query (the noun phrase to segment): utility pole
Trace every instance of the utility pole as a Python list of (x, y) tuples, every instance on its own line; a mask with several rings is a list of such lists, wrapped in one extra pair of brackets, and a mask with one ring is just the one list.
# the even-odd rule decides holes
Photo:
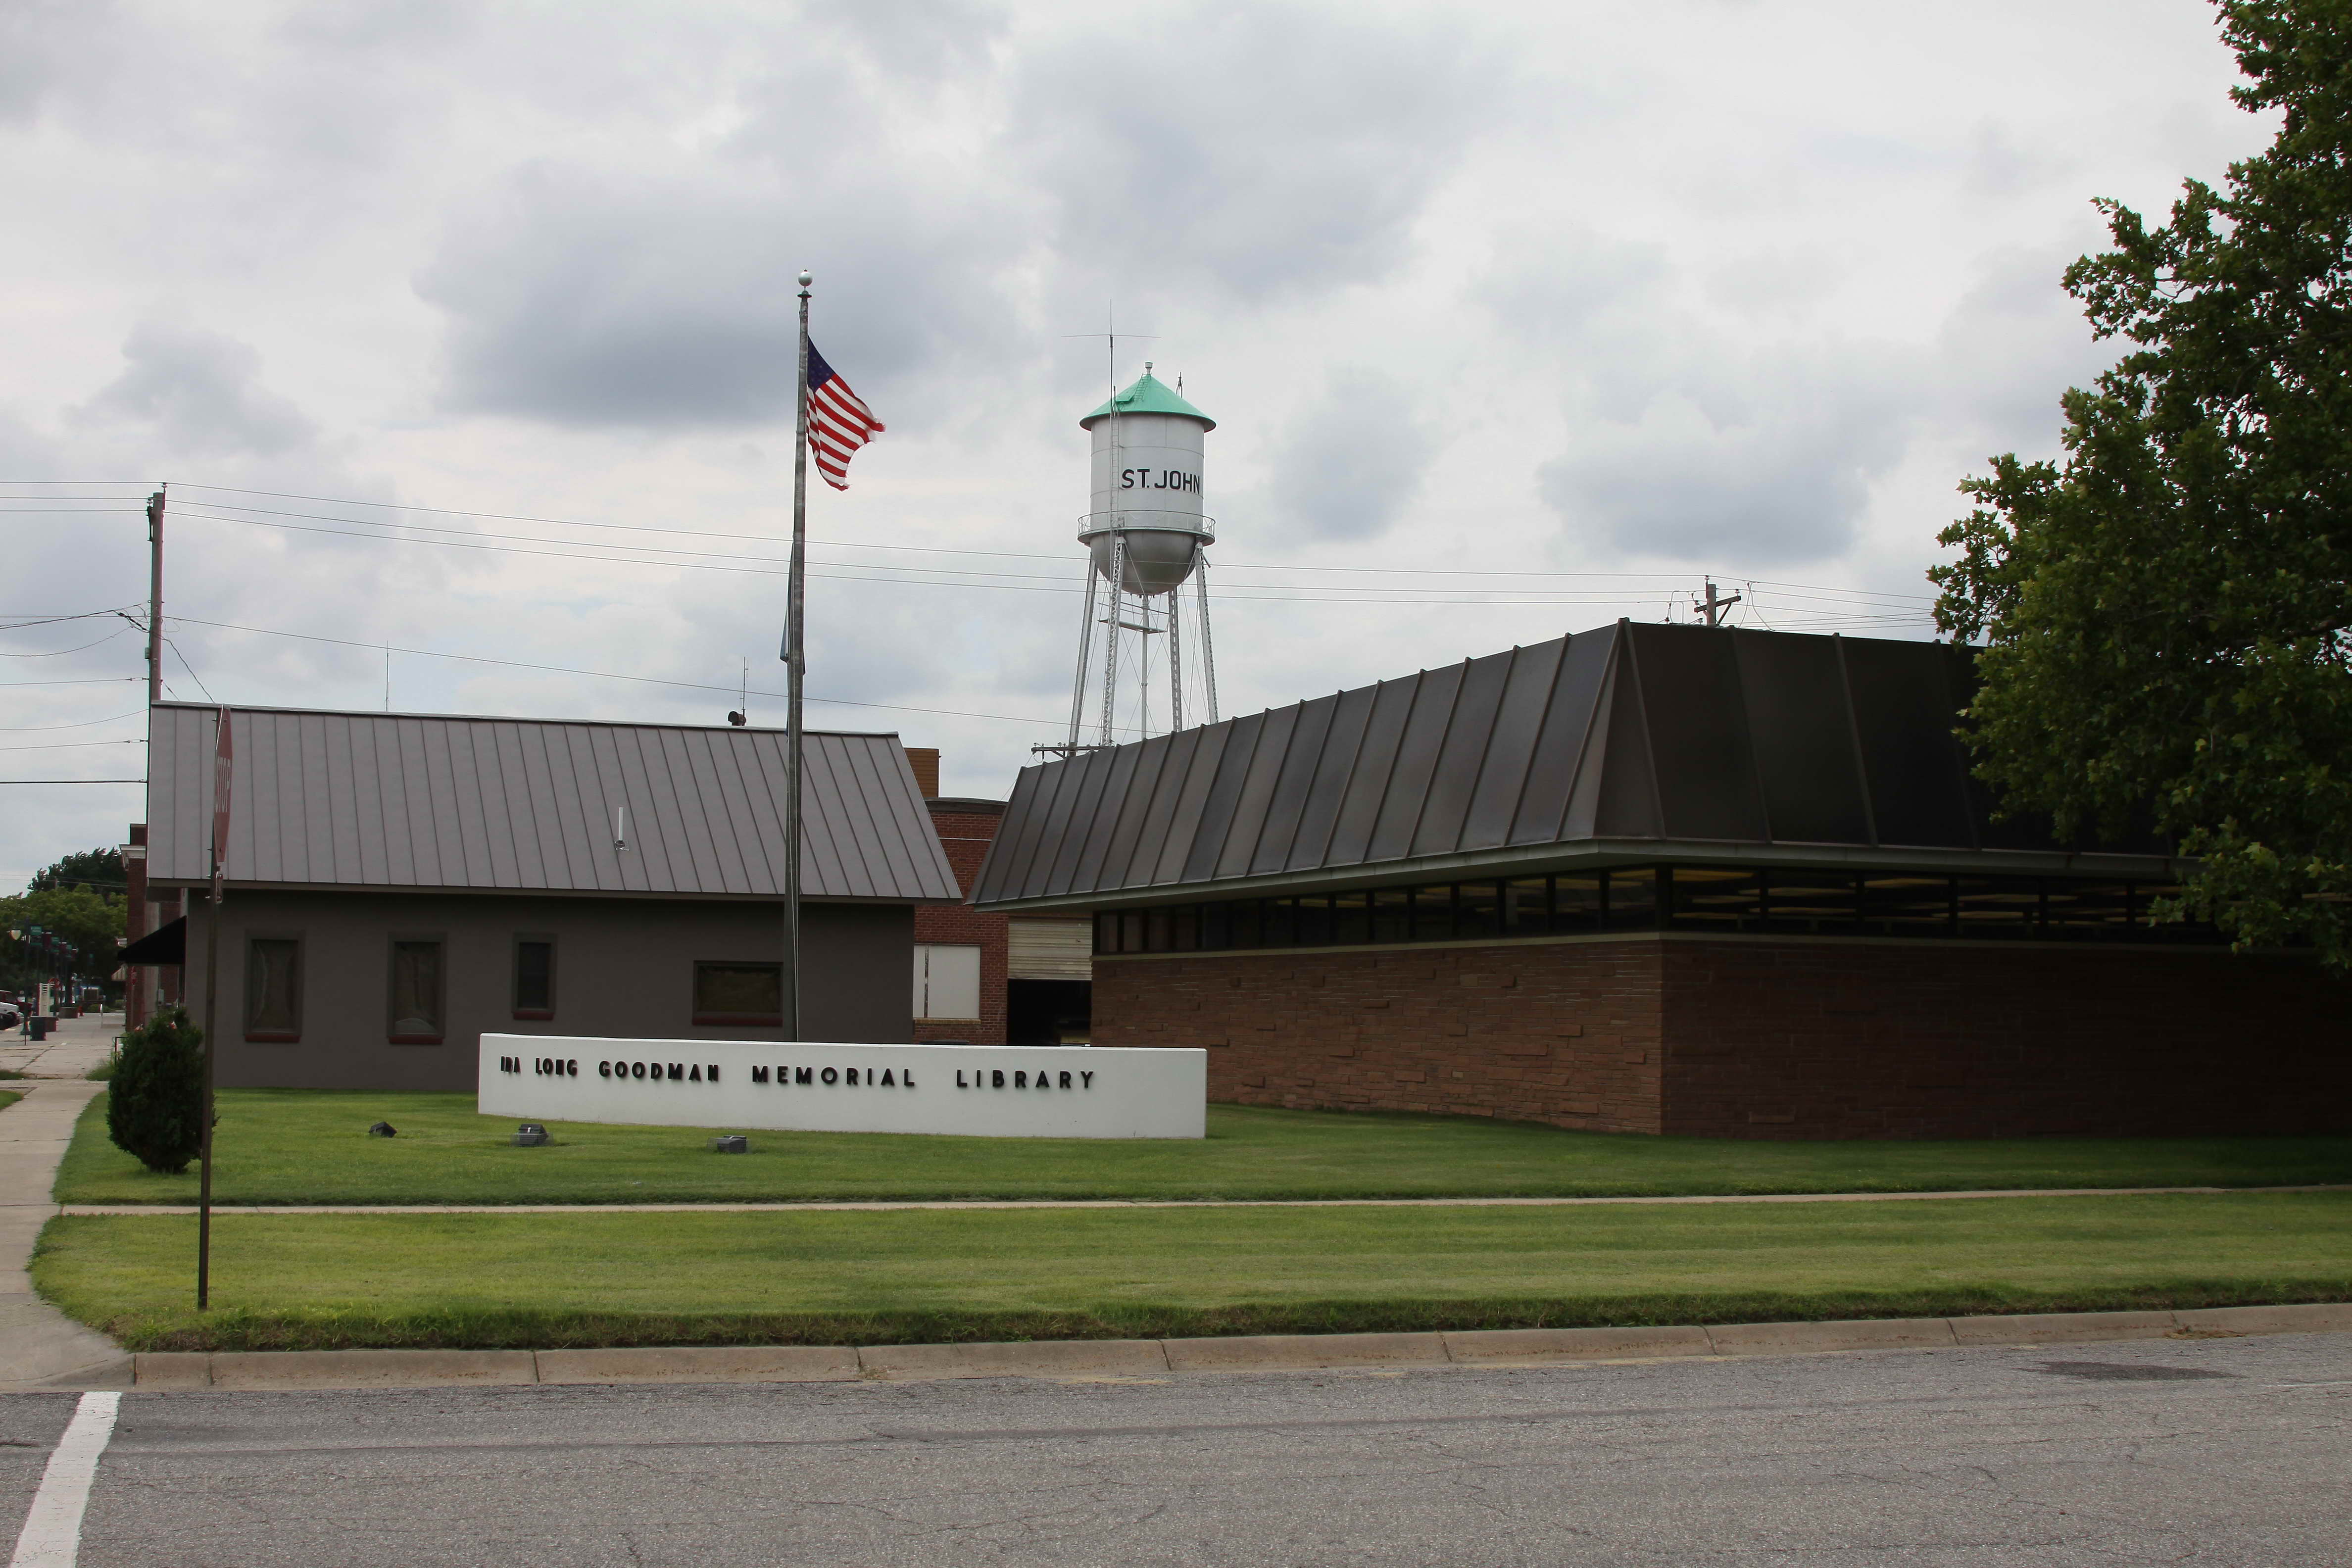
[(161, 700), (162, 616), (163, 572), (163, 529), (167, 488), (152, 494), (145, 508), (150, 526), (151, 553), (151, 585), (148, 625), (149, 700), (151, 707)]
[(1702, 611), (1708, 627), (1717, 627), (1722, 624), (1722, 618), (1731, 606), (1741, 602), (1743, 596), (1736, 594), (1727, 598), (1718, 598), (1717, 585), (1709, 579), (1705, 582), (1705, 600), (1693, 599), (1694, 607)]

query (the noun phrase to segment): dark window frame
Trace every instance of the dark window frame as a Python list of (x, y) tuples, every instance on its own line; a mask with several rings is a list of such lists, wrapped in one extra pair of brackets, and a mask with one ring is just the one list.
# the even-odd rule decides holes
[[(245, 932), (245, 963), (242, 1003), (243, 1039), (251, 1043), (292, 1044), (300, 1042), (303, 1020), (305, 940), (299, 931), (249, 930)], [(288, 942), (293, 948), (291, 998), (292, 1027), (287, 1030), (263, 1030), (254, 1027), (254, 963), (256, 943), (264, 942)]]
[[(689, 973), (689, 1017), (693, 1026), (730, 1026), (782, 1027), (783, 1022), (782, 1008), (782, 967), (781, 963), (750, 960), (694, 960)], [(702, 987), (701, 977), (706, 969), (760, 969), (773, 973), (777, 985), (778, 1008), (772, 1013), (706, 1011), (701, 1008)]]
[[(394, 932), (386, 937), (387, 971), (385, 1025), (387, 1042), (400, 1046), (441, 1045), (446, 1042), (448, 1031), (447, 1004), (449, 944), (446, 932)], [(398, 1030), (397, 1003), (400, 953), (403, 945), (430, 945), (437, 949), (435, 962), (433, 1011), (436, 1032), (428, 1034), (419, 1032), (403, 1033)]]
[[(559, 980), (560, 945), (555, 934), (544, 932), (516, 932), (510, 943), (510, 1015), (517, 1021), (552, 1021), (556, 1016)], [(522, 997), (522, 948), (531, 944), (544, 945), (548, 951), (546, 979), (546, 1005), (538, 1007), (525, 1007)]]

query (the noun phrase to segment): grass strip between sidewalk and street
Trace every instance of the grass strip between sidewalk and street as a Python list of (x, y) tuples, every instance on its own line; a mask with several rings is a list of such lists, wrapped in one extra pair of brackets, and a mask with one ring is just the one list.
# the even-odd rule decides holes
[(25, 1097), (23, 1091), (0, 1090), (0, 1110), (4, 1110)]
[[(710, 1130), (549, 1122), (555, 1142), (539, 1149), (512, 1147), (513, 1121), (477, 1115), (473, 1095), (235, 1089), (220, 1093), (214, 1199), (226, 1205), (488, 1204), (1015, 1198), (1171, 1199), (1673, 1195), (2200, 1185), (2256, 1187), (2352, 1183), (2352, 1138), (2032, 1139), (1934, 1142), (1773, 1142), (1603, 1134), (1477, 1118), (1325, 1112), (1211, 1105), (1205, 1140), (1120, 1141), (752, 1131), (749, 1155), (709, 1153)], [(54, 1186), (60, 1203), (91, 1205), (193, 1204), (196, 1174), (157, 1175), (110, 1143), (101, 1094), (81, 1117)], [(391, 1140), (365, 1136), (379, 1119), (398, 1130)]]
[(49, 1221), (31, 1263), (37, 1288), (65, 1312), (135, 1350), (275, 1350), (369, 1347), (530, 1348), (654, 1344), (859, 1343), (1706, 1322), (2352, 1300), (2352, 1194), (2245, 1194), (1619, 1208), (1040, 1210), (414, 1215), (245, 1215), (215, 1219), (213, 1312), (191, 1309), (195, 1221), (184, 1216), (67, 1216)]

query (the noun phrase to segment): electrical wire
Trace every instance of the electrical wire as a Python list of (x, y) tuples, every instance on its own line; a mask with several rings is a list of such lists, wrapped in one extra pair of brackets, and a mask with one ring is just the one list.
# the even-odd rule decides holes
[[(773, 535), (655, 527), (516, 514), (484, 513), (457, 509), (182, 483), (180, 489), (310, 500), (331, 504), (595, 530), (773, 542)], [(1223, 569), (1429, 576), (1683, 580), (1681, 573), (1569, 573), (1479, 569), (1313, 565), (1227, 563)], [(1064, 555), (961, 548), (875, 544), (871, 542), (812, 539), (809, 543), (824, 547), (1063, 562), (1069, 559)], [(1932, 602), (1933, 595), (1891, 594), (1882, 590), (1844, 590), (1759, 579), (1741, 579), (1771, 586), (1805, 589), (1902, 601)], [(207, 502), (235, 510), (367, 524), (369, 520), (278, 511), (226, 502)], [(616, 546), (642, 550), (653, 547)]]
[(97, 742), (47, 743), (0, 746), (0, 751), (14, 752), (17, 751), (70, 749), (119, 744), (145, 745), (147, 742), (142, 739)]
[(145, 678), (138, 675), (110, 678), (97, 678), (41, 681), (18, 681), (0, 682), (0, 689), (22, 688), (72, 686), (89, 684), (107, 684), (142, 680)]
[(0, 726), (0, 733), (29, 732), (91, 727), (142, 716), (144, 709), (103, 720), (79, 721), (63, 724), (35, 726)]
[(209, 700), (215, 700), (174, 640), (166, 634), (163, 639), (197, 685), (201, 693)]
[(30, 653), (0, 652), (0, 658), (26, 658), (60, 657), (95, 647), (121, 635), (122, 628), (119, 628), (106, 637), (73, 648)]
[[(392, 646), (390, 651), (402, 654), (697, 690), (736, 693), (739, 686), (689, 682), (424, 649)], [(1055, 728), (1065, 727), (1066, 721), (1027, 716), (1018, 716), (824, 698), (808, 694), (806, 702), (945, 716), (992, 720)], [(167, 623), (196, 626), (342, 646), (381, 653), (388, 645), (167, 616)], [(749, 694), (784, 700), (786, 693), (752, 689)]]

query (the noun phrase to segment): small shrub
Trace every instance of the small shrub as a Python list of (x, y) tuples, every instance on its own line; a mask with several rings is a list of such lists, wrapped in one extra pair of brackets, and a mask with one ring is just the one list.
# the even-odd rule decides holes
[(149, 1023), (125, 1035), (110, 1082), (107, 1120), (110, 1140), (152, 1170), (165, 1173), (180, 1173), (200, 1151), (202, 1127), (203, 1033), (181, 1007), (161, 1010)]

